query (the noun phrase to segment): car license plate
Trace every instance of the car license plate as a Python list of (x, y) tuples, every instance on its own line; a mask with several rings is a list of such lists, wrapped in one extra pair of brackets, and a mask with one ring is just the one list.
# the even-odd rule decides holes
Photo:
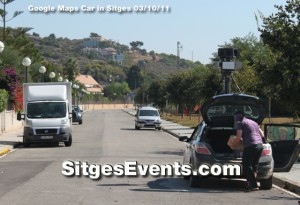
[(53, 136), (41, 136), (41, 139), (53, 139)]

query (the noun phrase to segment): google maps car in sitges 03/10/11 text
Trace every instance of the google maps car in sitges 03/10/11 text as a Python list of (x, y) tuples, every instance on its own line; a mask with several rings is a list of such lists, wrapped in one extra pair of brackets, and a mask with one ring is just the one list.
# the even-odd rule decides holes
[(161, 120), (159, 112), (157, 108), (146, 106), (148, 107), (140, 107), (137, 111), (136, 115), (135, 116), (135, 129), (138, 130), (141, 128), (154, 128), (160, 130), (161, 130)]
[[(242, 111), (246, 117), (255, 121), (260, 125), (264, 119), (267, 110), (264, 102), (258, 97), (242, 94), (226, 94), (215, 96), (203, 104), (201, 111), (204, 120), (195, 128), (193, 134), (189, 138), (185, 136), (180, 137), (179, 140), (185, 143), (185, 147), (183, 161), (184, 164), (190, 164), (193, 170), (197, 170), (203, 164), (211, 166), (215, 164), (219, 164), (224, 165), (229, 164), (242, 166), (242, 151), (232, 150), (227, 144), (230, 136), (235, 135), (234, 117), (233, 116), (235, 112)], [(259, 165), (257, 175), (257, 179), (260, 183), (260, 189), (272, 189), (272, 184), (273, 172), (288, 172), (296, 161), (300, 151), (299, 136), (300, 138), (300, 126), (287, 124), (264, 124), (264, 148), (259, 161)], [(191, 175), (183, 178), (189, 179), (191, 187), (201, 185), (201, 175)], [(287, 130), (285, 137), (281, 137), (281, 130)], [(243, 172), (241, 175), (235, 177), (243, 178)]]

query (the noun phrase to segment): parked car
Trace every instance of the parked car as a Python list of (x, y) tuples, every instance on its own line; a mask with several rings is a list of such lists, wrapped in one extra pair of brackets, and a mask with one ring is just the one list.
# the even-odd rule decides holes
[(158, 109), (157, 109), (153, 107), (140, 107), (137, 111), (136, 115), (135, 116), (135, 129), (138, 130), (141, 128), (154, 128), (160, 130), (161, 130), (161, 120), (160, 115)]
[[(227, 144), (229, 137), (235, 134), (234, 121), (233, 115), (237, 111), (243, 111), (246, 117), (255, 121), (261, 125), (267, 110), (265, 104), (262, 100), (257, 97), (241, 94), (226, 94), (216, 96), (204, 103), (201, 109), (203, 120), (195, 129), (190, 138), (184, 136), (179, 138), (180, 141), (185, 142), (186, 146), (184, 152), (183, 163), (191, 165), (193, 171), (197, 171), (200, 166), (204, 164), (211, 166), (215, 164), (230, 164), (242, 166), (242, 152), (238, 152), (231, 149)], [(289, 171), (298, 157), (300, 150), (299, 138), (300, 130), (300, 126), (271, 124), (266, 124), (264, 129), (265, 135), (264, 148), (259, 161), (259, 166), (257, 176), (261, 189), (272, 189), (272, 183), (273, 171)], [(202, 176), (198, 175), (192, 175), (184, 177), (190, 180), (191, 187), (200, 185)], [(285, 139), (279, 137), (280, 132), (279, 127), (289, 128), (289, 137)], [(243, 175), (238, 177), (243, 177)]]
[(79, 122), (77, 123), (82, 124), (83, 122), (82, 112), (83, 112), (80, 108), (79, 106), (75, 105), (73, 105), (72, 108), (72, 121), (75, 122)]

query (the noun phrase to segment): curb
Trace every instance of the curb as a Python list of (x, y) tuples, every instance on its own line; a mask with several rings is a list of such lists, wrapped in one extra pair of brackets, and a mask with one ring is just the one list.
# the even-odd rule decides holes
[(296, 185), (291, 182), (287, 180), (286, 180), (276, 177), (273, 175), (273, 184), (274, 184), (279, 187), (283, 189), (287, 190), (296, 194), (300, 195), (300, 186)]
[(171, 131), (168, 130), (162, 127), (162, 131), (163, 131), (179, 139), (180, 136)]
[(8, 148), (3, 148), (0, 152), (0, 157), (4, 155), (9, 153), (10, 151), (10, 149)]

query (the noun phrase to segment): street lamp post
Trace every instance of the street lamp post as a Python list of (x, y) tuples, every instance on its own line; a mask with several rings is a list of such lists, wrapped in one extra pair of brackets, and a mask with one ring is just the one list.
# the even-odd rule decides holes
[(53, 72), (51, 72), (50, 71), (49, 76), (51, 80), (52, 83), (54, 76), (55, 78), (55, 73)]
[(57, 78), (58, 82), (62, 82), (63, 80), (64, 79), (60, 76), (60, 72), (58, 75), (60, 77)]
[(25, 57), (24, 59), (23, 57), (22, 63), (24, 67), (25, 65), (26, 69), (26, 81), (25, 81), (27, 84), (28, 80), (28, 68), (31, 64), (31, 59), (29, 57)]
[(79, 86), (77, 84), (73, 84), (73, 86), (71, 86), (75, 89), (74, 96), (74, 102), (75, 100), (74, 104), (77, 105), (78, 105), (78, 101), (76, 104), (77, 99), (77, 95), (76, 95), (77, 93), (77, 89), (79, 89)]
[(116, 101), (115, 97), (116, 99), (116, 93), (112, 94), (114, 95), (114, 108), (116, 107), (115, 103), (116, 105), (115, 99)]
[(40, 66), (39, 71), (41, 73), (42, 77), (41, 78), (41, 82), (44, 82), (44, 74), (46, 71), (46, 70), (45, 66)]
[(4, 50), (5, 46), (3, 42), (1, 40), (0, 43), (0, 52), (1, 54)]
[[(1, 40), (0, 43), (0, 52), (1, 54), (4, 50), (5, 46), (3, 42)], [(2, 60), (0, 60), (1, 65), (2, 64)]]

